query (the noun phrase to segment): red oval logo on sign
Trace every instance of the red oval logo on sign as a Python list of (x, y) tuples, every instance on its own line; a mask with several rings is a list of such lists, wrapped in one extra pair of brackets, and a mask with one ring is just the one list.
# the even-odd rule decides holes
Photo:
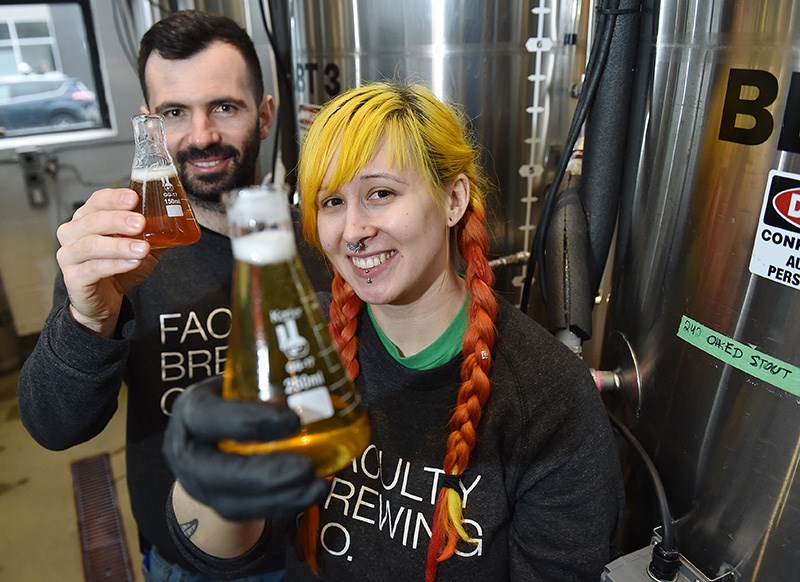
[(777, 194), (773, 200), (773, 206), (780, 216), (786, 220), (795, 227), (800, 226), (800, 188), (783, 191)]

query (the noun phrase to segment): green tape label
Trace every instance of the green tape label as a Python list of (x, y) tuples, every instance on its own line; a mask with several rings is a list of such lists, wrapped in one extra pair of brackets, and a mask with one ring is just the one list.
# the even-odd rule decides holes
[(800, 368), (764, 354), (749, 346), (727, 337), (697, 322), (684, 315), (681, 320), (677, 335), (686, 342), (714, 357), (750, 375), (796, 396), (800, 396)]

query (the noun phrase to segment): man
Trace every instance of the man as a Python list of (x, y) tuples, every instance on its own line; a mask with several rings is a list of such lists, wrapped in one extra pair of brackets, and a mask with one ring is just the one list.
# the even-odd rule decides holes
[[(148, 110), (165, 116), (168, 146), (202, 229), (202, 239), (193, 245), (152, 252), (146, 242), (132, 238), (142, 232), (145, 218), (135, 210), (139, 198), (129, 189), (103, 189), (95, 192), (70, 220), (58, 228), (60, 276), (56, 283), (53, 306), (35, 349), (20, 371), (18, 396), (22, 421), (35, 439), (48, 449), (61, 450), (85, 441), (101, 432), (116, 410), (119, 391), (123, 380), (128, 388), (126, 461), (129, 492), (143, 552), (145, 580), (164, 580), (189, 567), (171, 541), (165, 525), (165, 504), (173, 478), (161, 455), (163, 435), (173, 400), (187, 385), (223, 371), (230, 323), (231, 250), (221, 192), (253, 183), (260, 141), (267, 136), (274, 114), (273, 97), (264, 94), (261, 71), (253, 43), (245, 31), (226, 17), (185, 10), (156, 23), (142, 38), (138, 62), (139, 76)], [(280, 580), (281, 563), (271, 563), (260, 580)]]

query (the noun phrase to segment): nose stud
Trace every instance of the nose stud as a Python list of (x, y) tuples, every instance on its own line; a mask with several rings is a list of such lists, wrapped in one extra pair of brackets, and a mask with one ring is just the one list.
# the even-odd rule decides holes
[(346, 243), (347, 248), (352, 252), (356, 252), (356, 253), (362, 250), (364, 246), (362, 241), (359, 240), (358, 242), (354, 244), (350, 243)]

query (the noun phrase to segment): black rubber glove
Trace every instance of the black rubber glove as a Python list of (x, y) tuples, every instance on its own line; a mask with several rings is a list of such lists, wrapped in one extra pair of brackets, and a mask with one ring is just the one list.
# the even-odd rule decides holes
[(278, 453), (243, 456), (220, 451), (216, 445), (220, 439), (231, 439), (242, 441), (271, 441), (291, 435), (299, 429), (299, 418), (292, 410), (262, 403), (226, 400), (221, 399), (222, 377), (216, 376), (192, 385), (175, 402), (164, 440), (164, 453), (168, 464), (187, 492), (198, 501), (213, 508), (226, 519), (237, 520), (290, 517), (321, 501), (327, 493), (328, 483), (315, 475), (313, 465), (307, 456), (294, 453)]

